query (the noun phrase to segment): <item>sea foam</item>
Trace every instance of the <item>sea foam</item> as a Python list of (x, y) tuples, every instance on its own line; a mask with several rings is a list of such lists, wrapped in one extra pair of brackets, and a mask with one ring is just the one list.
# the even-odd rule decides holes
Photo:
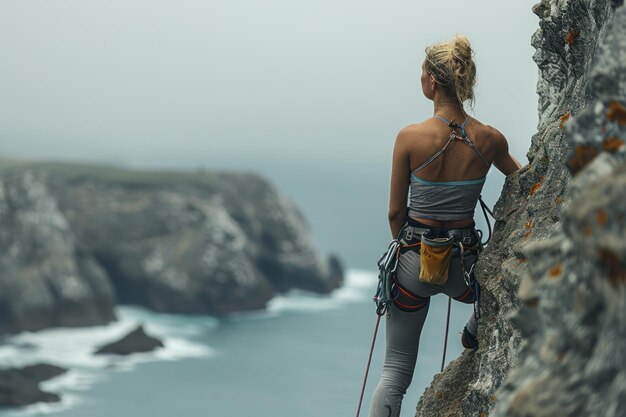
[(283, 295), (273, 298), (269, 303), (267, 309), (269, 313), (279, 314), (284, 312), (297, 311), (303, 312), (312, 311), (310, 312), (342, 308), (346, 303), (361, 302), (372, 298), (376, 284), (376, 274), (369, 271), (353, 270), (349, 270), (343, 286), (333, 292), (329, 295), (320, 295), (298, 290), (293, 290)]
[[(41, 362), (49, 363), (68, 368), (68, 372), (42, 383), (41, 389), (59, 393), (62, 399), (59, 403), (39, 403), (21, 408), (0, 410), (0, 417), (22, 417), (55, 413), (74, 406), (85, 400), (85, 394), (95, 382), (108, 376), (107, 370), (122, 372), (132, 371), (138, 364), (156, 361), (170, 361), (188, 358), (205, 358), (214, 357), (216, 353), (210, 346), (196, 340), (220, 326), (221, 320), (207, 315), (184, 315), (157, 313), (141, 307), (131, 306), (117, 306), (115, 310), (118, 320), (106, 325), (76, 328), (53, 328), (32, 332), (23, 332), (6, 338), (4, 344), (0, 346), (0, 362), (3, 367), (20, 366)], [(259, 312), (234, 314), (229, 320), (243, 320), (266, 319), (295, 312), (310, 313), (332, 309), (340, 309), (351, 303), (370, 301), (376, 285), (376, 274), (370, 271), (348, 270), (343, 286), (329, 294), (322, 295), (296, 290), (276, 297), (270, 301), (266, 310)], [(127, 356), (93, 354), (97, 347), (119, 339), (141, 324), (147, 333), (162, 340), (165, 346), (148, 353), (138, 353)]]
[[(194, 341), (194, 336), (202, 334), (208, 328), (215, 328), (219, 321), (209, 316), (184, 316), (156, 313), (139, 307), (129, 306), (118, 306), (115, 310), (118, 320), (105, 325), (75, 328), (58, 327), (32, 332), (23, 332), (6, 338), (5, 344), (0, 346), (0, 362), (3, 367), (15, 367), (42, 362), (58, 365), (70, 369), (66, 373), (42, 383), (41, 389), (61, 393), (61, 401), (57, 403), (38, 403), (23, 408), (0, 411), (1, 417), (40, 415), (53, 413), (72, 407), (81, 402), (80, 391), (87, 391), (97, 381), (107, 376), (103, 369), (125, 372), (131, 371), (137, 364), (156, 361), (211, 357), (215, 352), (207, 345)], [(137, 353), (128, 356), (110, 355), (94, 355), (95, 350), (100, 346), (119, 339), (141, 324), (147, 333), (162, 340), (165, 347), (158, 348), (151, 352)]]

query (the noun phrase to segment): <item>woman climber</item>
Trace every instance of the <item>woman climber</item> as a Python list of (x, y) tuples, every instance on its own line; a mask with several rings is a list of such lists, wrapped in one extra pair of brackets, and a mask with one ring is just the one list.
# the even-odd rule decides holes
[[(427, 315), (431, 296), (441, 293), (465, 303), (474, 303), (478, 290), (472, 271), (480, 249), (480, 237), (475, 228), (473, 216), (487, 174), (492, 164), (506, 176), (521, 168), (520, 163), (510, 155), (506, 138), (498, 130), (471, 117), (465, 111), (465, 103), (473, 104), (476, 69), (469, 40), (461, 34), (452, 39), (426, 48), (426, 56), (422, 66), (421, 84), (424, 96), (433, 102), (434, 108), (433, 116), (420, 123), (407, 126), (398, 133), (393, 152), (389, 210), (389, 223), (392, 236), (401, 243), (396, 272), (393, 277), (393, 301), (389, 306), (386, 328), (386, 350), (383, 371), (371, 403), (369, 417), (397, 417), (400, 413), (401, 403), (414, 373), (421, 331)], [(462, 343), (465, 348), (477, 348), (478, 314), (474, 312), (463, 330)], [(411, 194), (407, 210), (407, 194)]]

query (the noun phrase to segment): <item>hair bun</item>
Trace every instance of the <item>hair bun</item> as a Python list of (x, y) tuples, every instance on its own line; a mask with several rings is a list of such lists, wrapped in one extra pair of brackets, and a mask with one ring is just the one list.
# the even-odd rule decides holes
[(474, 98), (474, 93), (473, 88), (475, 83), (476, 71), (476, 67), (473, 58), (473, 52), (469, 40), (465, 35), (457, 34), (454, 38), (448, 41), (435, 44), (426, 48), (426, 58), (425, 62), (426, 70), (433, 74), (437, 83), (443, 90), (448, 97), (455, 99), (462, 104), (468, 100), (472, 105)]
[(462, 60), (466, 62), (471, 60), (473, 53), (469, 39), (465, 35), (457, 34), (453, 40), (454, 48), (455, 55)]

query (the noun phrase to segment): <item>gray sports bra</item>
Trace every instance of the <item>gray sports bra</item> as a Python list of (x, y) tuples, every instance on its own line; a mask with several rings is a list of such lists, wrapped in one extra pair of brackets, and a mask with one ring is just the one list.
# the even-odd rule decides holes
[[(415, 175), (443, 154), (452, 141), (457, 140), (464, 142), (473, 149), (478, 156), (488, 168), (491, 164), (467, 136), (464, 128), (471, 117), (469, 117), (460, 125), (435, 114), (435, 117), (450, 126), (452, 130), (447, 142), (442, 148), (411, 172), (409, 217), (447, 221), (473, 218), (475, 207), (480, 196), (486, 177), (474, 180), (443, 182), (434, 182), (421, 179)], [(460, 129), (460, 135), (456, 130)]]

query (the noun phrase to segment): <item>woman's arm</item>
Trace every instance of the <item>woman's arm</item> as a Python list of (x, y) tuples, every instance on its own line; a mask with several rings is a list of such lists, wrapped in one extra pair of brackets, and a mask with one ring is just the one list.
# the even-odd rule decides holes
[(410, 164), (407, 143), (409, 136), (406, 128), (399, 132), (395, 142), (393, 153), (391, 175), (390, 193), (388, 217), (391, 234), (394, 239), (398, 237), (400, 231), (407, 219), (407, 202), (408, 190), (410, 183)]
[(509, 175), (517, 171), (522, 167), (519, 161), (510, 154), (507, 140), (503, 134), (496, 129), (492, 127), (494, 134), (494, 138), (496, 146), (496, 154), (493, 162), (494, 166), (505, 175)]

